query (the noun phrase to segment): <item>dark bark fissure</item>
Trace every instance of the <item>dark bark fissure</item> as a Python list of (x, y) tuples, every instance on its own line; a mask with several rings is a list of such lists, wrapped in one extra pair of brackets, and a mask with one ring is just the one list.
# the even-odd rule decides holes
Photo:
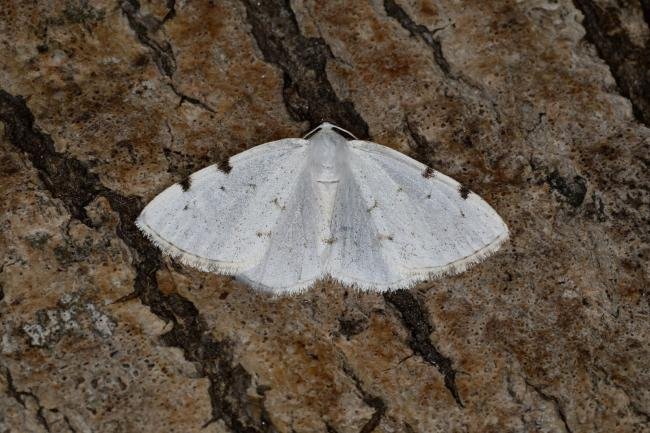
[(384, 8), (387, 15), (399, 22), (401, 26), (409, 32), (411, 36), (420, 38), (431, 48), (434, 60), (437, 65), (446, 77), (455, 80), (459, 79), (456, 75), (452, 73), (450, 66), (444, 55), (440, 41), (435, 36), (436, 30), (430, 31), (426, 26), (415, 23), (408, 15), (404, 9), (393, 0), (384, 0)]
[(5, 368), (5, 378), (7, 385), (6, 394), (17, 402), (24, 407), (25, 405), (24, 396), (31, 395), (26, 392), (18, 391), (15, 386), (11, 373), (8, 368)]
[(130, 27), (134, 31), (139, 42), (149, 48), (155, 63), (162, 74), (170, 78), (172, 78), (176, 70), (176, 60), (171, 45), (166, 41), (160, 43), (150, 36), (148, 32), (157, 29), (163, 23), (150, 16), (147, 20), (140, 16), (140, 4), (138, 0), (125, 0), (121, 2), (121, 9), (128, 21)]
[(174, 84), (169, 84), (172, 91), (180, 98), (178, 106), (180, 106), (186, 102), (199, 107), (203, 109), (212, 113), (217, 113), (214, 109), (202, 101), (194, 97), (185, 94), (178, 90)]
[(550, 402), (553, 404), (557, 412), (558, 416), (563, 423), (567, 433), (572, 433), (567, 421), (565, 412), (557, 397), (548, 394), (542, 391), (541, 388), (531, 383), (527, 380), (525, 380), (526, 385), (533, 389), (543, 400)]
[(347, 376), (351, 378), (364, 403), (373, 408), (374, 412), (370, 419), (364, 424), (359, 433), (370, 433), (374, 431), (379, 424), (387, 409), (386, 403), (379, 397), (368, 393), (362, 386), (361, 381), (351, 368), (349, 365), (343, 365), (342, 370)]
[(311, 129), (324, 121), (328, 121), (348, 130), (361, 139), (366, 139), (369, 135), (368, 126), (350, 101), (340, 101), (326, 75), (326, 62), (332, 55), (323, 38), (307, 38), (301, 34), (296, 18), (291, 8), (289, 0), (270, 0), (262, 2), (251, 0), (242, 0), (246, 8), (247, 18), (258, 46), (267, 61), (279, 67), (284, 73), (284, 85), (283, 96), (290, 115), (296, 120), (309, 121)]
[[(639, 47), (630, 39), (620, 18), (620, 9), (613, 5), (608, 7), (601, 7), (591, 0), (574, 0), (574, 4), (582, 13), (584, 18), (582, 23), (586, 31), (586, 39), (596, 47), (599, 55), (608, 66), (618, 86), (620, 93), (631, 101), (635, 118), (650, 127), (650, 39), (646, 40), (644, 47)], [(641, 0), (640, 4), (646, 24), (650, 27), (650, 2), (646, 0)], [(631, 8), (638, 7), (634, 1), (625, 6)]]
[(17, 402), (22, 406), (26, 408), (25, 396), (31, 398), (35, 401), (38, 408), (36, 414), (36, 419), (43, 427), (47, 432), (51, 431), (43, 412), (44, 408), (41, 404), (39, 398), (31, 392), (24, 391), (20, 391), (16, 388), (10, 371), (8, 367), (5, 367), (5, 377), (7, 384), (6, 394)]
[(384, 294), (384, 299), (398, 310), (401, 316), (403, 323), (410, 333), (409, 345), (414, 353), (418, 354), (428, 363), (436, 367), (444, 378), (444, 384), (460, 408), (464, 407), (457, 389), (455, 379), (456, 371), (453, 367), (452, 360), (440, 353), (430, 340), (430, 335), (434, 331), (428, 317), (428, 313), (421, 304), (410, 291), (402, 289)]
[[(193, 303), (178, 294), (165, 294), (160, 291), (155, 274), (161, 266), (161, 254), (142, 234), (133, 223), (144, 205), (138, 197), (122, 195), (105, 187), (96, 174), (90, 172), (82, 162), (56, 151), (51, 137), (38, 129), (34, 123), (34, 117), (22, 97), (14, 96), (0, 89), (0, 119), (5, 125), (5, 132), (10, 142), (18, 149), (26, 153), (46, 187), (53, 197), (61, 200), (72, 217), (92, 228), (92, 223), (86, 214), (85, 207), (98, 196), (105, 197), (119, 217), (117, 234), (134, 252), (134, 265), (136, 272), (133, 295), (119, 301), (137, 298), (160, 318), (174, 325), (172, 329), (161, 337), (166, 344), (181, 348), (187, 359), (198, 364), (201, 373), (210, 380), (209, 393), (211, 400), (213, 420), (222, 419), (228, 427), (237, 432), (253, 433), (275, 431), (265, 417), (255, 419), (250, 415), (255, 410), (245, 410), (251, 406), (259, 407), (264, 403), (248, 396), (247, 389), (251, 381), (251, 375), (239, 365), (232, 365), (232, 352), (228, 343), (214, 340)], [(20, 398), (21, 393), (12, 392)]]
[(5, 132), (10, 142), (19, 149), (27, 153), (41, 180), (54, 197), (62, 201), (73, 218), (77, 219), (91, 227), (91, 223), (84, 209), (100, 192), (101, 187), (97, 176), (88, 172), (87, 168), (78, 160), (64, 156), (56, 151), (53, 141), (49, 136), (38, 131), (34, 124), (34, 118), (22, 97), (14, 97), (0, 88), (0, 119), (5, 125)]
[(163, 18), (161, 22), (161, 25), (172, 19), (176, 16), (176, 12), (175, 8), (176, 4), (176, 0), (166, 0), (166, 5), (168, 10), (166, 14)]
[(326, 422), (325, 425), (327, 433), (339, 433), (332, 425)]
[(63, 415), (63, 419), (67, 426), (69, 430), (73, 433), (77, 433), (77, 431), (72, 425), (67, 415)]
[(154, 32), (162, 26), (167, 21), (176, 16), (175, 4), (175, 0), (168, 0), (166, 4), (168, 11), (162, 21), (150, 16), (143, 17), (140, 13), (140, 4), (138, 0), (123, 0), (120, 5), (123, 13), (127, 19), (129, 26), (134, 32), (139, 42), (148, 48), (155, 63), (161, 74), (167, 77), (170, 81), (169, 85), (171, 89), (180, 99), (179, 105), (187, 102), (213, 113), (216, 111), (199, 99), (183, 93), (173, 83), (173, 77), (177, 67), (175, 56), (171, 45), (168, 41), (158, 42), (151, 36), (150, 32)]
[(461, 73), (453, 71), (443, 52), (441, 41), (434, 36), (440, 29), (429, 30), (426, 26), (416, 23), (395, 0), (384, 0), (384, 9), (387, 15), (397, 21), (401, 27), (408, 31), (411, 36), (419, 39), (429, 46), (432, 52), (434, 62), (443, 74), (450, 82), (455, 83), (460, 86), (459, 91), (462, 90), (473, 92), (479, 97), (481, 101), (491, 109), (496, 123), (501, 124), (501, 115), (496, 102), (490, 96), (486, 90), (473, 82)]
[(643, 13), (644, 19), (648, 27), (650, 28), (650, 0), (640, 0), (641, 5)]
[[(435, 152), (436, 144), (435, 142), (431, 142), (423, 135), (419, 131), (415, 125), (410, 121), (408, 116), (406, 116), (404, 122), (406, 131), (411, 138), (414, 144), (412, 147), (414, 156), (418, 160), (428, 166), (433, 159)], [(432, 168), (430, 174), (433, 175), (435, 171)]]

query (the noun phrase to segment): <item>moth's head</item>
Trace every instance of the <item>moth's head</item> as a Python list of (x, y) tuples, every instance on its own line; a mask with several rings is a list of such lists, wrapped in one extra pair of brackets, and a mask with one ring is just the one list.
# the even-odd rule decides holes
[(332, 138), (336, 136), (342, 138), (346, 141), (351, 140), (355, 140), (357, 139), (353, 134), (346, 130), (328, 122), (323, 122), (317, 127), (312, 130), (306, 134), (303, 138), (310, 141), (318, 135), (323, 135)]

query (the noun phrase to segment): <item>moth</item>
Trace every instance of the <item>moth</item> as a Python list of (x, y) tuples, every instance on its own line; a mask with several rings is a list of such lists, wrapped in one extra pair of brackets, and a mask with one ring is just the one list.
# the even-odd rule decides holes
[(206, 271), (233, 276), (254, 288), (278, 294), (294, 293), (306, 290), (318, 280), (330, 278), (344, 285), (368, 291), (383, 291), (407, 288), (425, 280), (462, 271), (497, 251), (508, 238), (508, 228), (496, 211), (476, 194), (449, 177), (393, 149), (371, 142), (356, 139), (351, 133), (330, 123), (324, 123), (302, 138), (288, 138), (259, 145), (232, 157), (226, 162), (212, 165), (194, 173), (183, 182), (172, 185), (153, 199), (137, 218), (136, 224), (149, 239), (166, 254), (187, 265)]

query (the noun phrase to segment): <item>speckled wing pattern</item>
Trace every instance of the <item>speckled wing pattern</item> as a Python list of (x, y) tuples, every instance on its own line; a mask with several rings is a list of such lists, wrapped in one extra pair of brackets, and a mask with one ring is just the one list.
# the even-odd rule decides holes
[(355, 140), (350, 142), (349, 163), (333, 219), (338, 237), (327, 271), (338, 280), (351, 285), (380, 291), (409, 287), (418, 282), (443, 275), (462, 272), (469, 266), (496, 252), (508, 237), (508, 229), (500, 217), (486, 202), (454, 180), (390, 148), (369, 142)]
[(268, 249), (269, 242), (288, 203), (306, 165), (305, 153), (307, 141), (299, 139), (286, 139), (258, 146), (234, 156), (226, 164), (214, 164), (194, 173), (185, 181), (171, 186), (154, 198), (145, 208), (135, 223), (164, 253), (178, 259), (185, 264), (207, 271), (230, 275), (236, 275), (257, 265)]
[(285, 139), (261, 145), (232, 157), (226, 164), (215, 164), (193, 174), (185, 181), (171, 186), (154, 198), (141, 213), (136, 224), (163, 252), (201, 270), (235, 276), (252, 287), (277, 294), (300, 292), (321, 279), (329, 277), (351, 287), (380, 291), (410, 287), (418, 282), (445, 274), (460, 272), (496, 251), (508, 237), (508, 229), (500, 217), (487, 203), (452, 179), (392, 149), (371, 142), (345, 139), (333, 125), (323, 123), (309, 139)]

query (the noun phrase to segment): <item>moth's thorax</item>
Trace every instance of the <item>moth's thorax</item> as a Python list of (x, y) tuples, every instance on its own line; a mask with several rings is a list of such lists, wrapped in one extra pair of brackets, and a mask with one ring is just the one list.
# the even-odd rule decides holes
[(341, 177), (343, 164), (345, 163), (345, 156), (347, 148), (347, 140), (329, 128), (323, 128), (309, 139), (310, 162), (312, 166), (312, 178), (318, 182), (338, 182)]

